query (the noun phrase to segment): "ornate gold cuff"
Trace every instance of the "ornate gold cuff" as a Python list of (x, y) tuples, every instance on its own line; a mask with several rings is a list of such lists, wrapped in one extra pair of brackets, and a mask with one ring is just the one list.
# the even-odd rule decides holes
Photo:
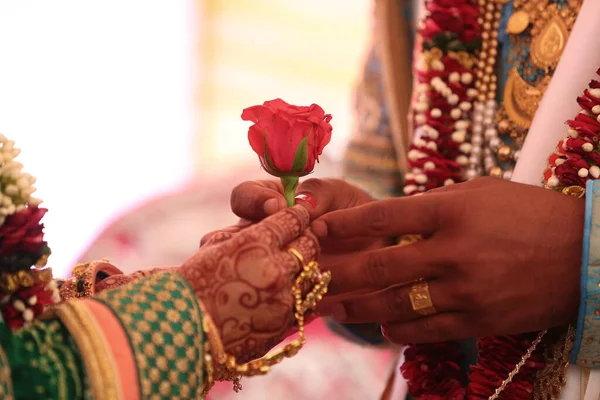
[(107, 260), (101, 260), (77, 265), (73, 268), (71, 278), (65, 280), (57, 279), (61, 300), (64, 301), (71, 299), (77, 299), (92, 297), (96, 292), (95, 288), (97, 279), (99, 274), (105, 274), (108, 276), (123, 274), (120, 270), (114, 266)]

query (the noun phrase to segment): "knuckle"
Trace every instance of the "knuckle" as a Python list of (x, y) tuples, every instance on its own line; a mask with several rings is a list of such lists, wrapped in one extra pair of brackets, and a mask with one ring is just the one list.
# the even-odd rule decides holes
[(330, 181), (316, 178), (311, 178), (304, 181), (301, 185), (301, 189), (299, 190), (308, 190), (312, 192), (321, 192), (326, 190), (329, 184), (329, 182)]
[(403, 288), (398, 286), (391, 289), (388, 295), (387, 306), (392, 315), (399, 317), (403, 316), (407, 312), (408, 308), (409, 299), (407, 294)]
[(388, 213), (384, 207), (377, 205), (368, 208), (365, 216), (366, 224), (371, 227), (372, 230), (376, 232), (379, 231), (383, 231), (387, 229), (390, 223), (390, 219)]
[(380, 253), (375, 252), (371, 254), (367, 259), (365, 267), (366, 271), (366, 278), (373, 286), (378, 287), (382, 287), (386, 285), (387, 279), (387, 267), (386, 263), (384, 259)]
[(200, 247), (207, 245), (212, 237), (215, 235), (216, 231), (215, 231), (208, 233), (203, 236), (200, 241), (199, 246)]
[(289, 215), (292, 225), (295, 225), (300, 231), (304, 231), (308, 226), (310, 222), (310, 215), (307, 209), (303, 207), (299, 206), (294, 207), (285, 209), (283, 212)]

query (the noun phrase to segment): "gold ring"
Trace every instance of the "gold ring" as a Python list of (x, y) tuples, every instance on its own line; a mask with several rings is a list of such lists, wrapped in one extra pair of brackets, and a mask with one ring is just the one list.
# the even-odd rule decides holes
[(293, 248), (289, 248), (287, 249), (288, 253), (289, 253), (293, 255), (297, 258), (298, 258), (302, 265), (305, 265), (304, 259), (300, 252), (297, 250)]
[(429, 286), (427, 282), (423, 280), (420, 280), (413, 284), (410, 290), (409, 295), (412, 307), (415, 312), (423, 316), (427, 316), (432, 315), (437, 313), (432, 301), (429, 290)]

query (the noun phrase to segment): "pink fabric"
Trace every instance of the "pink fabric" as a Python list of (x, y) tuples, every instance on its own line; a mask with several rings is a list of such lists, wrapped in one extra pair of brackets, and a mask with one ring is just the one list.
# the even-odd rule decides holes
[(135, 359), (127, 336), (122, 326), (109, 308), (94, 300), (85, 300), (81, 303), (90, 310), (90, 314), (95, 318), (104, 335), (104, 339), (111, 349), (111, 355), (115, 365), (118, 370), (120, 394), (120, 399), (137, 400), (141, 399), (139, 388), (138, 376)]

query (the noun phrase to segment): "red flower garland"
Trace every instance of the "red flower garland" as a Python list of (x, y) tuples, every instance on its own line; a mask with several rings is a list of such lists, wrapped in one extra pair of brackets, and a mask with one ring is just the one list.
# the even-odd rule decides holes
[(58, 291), (50, 269), (43, 269), (33, 268), (35, 264), (44, 264), (49, 251), (47, 244), (44, 240), (43, 230), (44, 226), (40, 221), (48, 210), (35, 206), (29, 206), (7, 217), (0, 227), (0, 297), (0, 311), (4, 320), (11, 329), (17, 329), (41, 315), (46, 307), (59, 301)]
[(428, 15), (424, 20), (419, 33), (423, 41), (423, 50), (428, 51), (427, 60), (417, 54), (418, 65), (415, 71), (417, 86), (413, 109), (413, 124), (415, 128), (415, 139), (409, 152), (409, 165), (411, 172), (406, 175), (405, 193), (409, 195), (418, 194), (443, 185), (461, 181), (463, 175), (461, 165), (466, 164), (470, 146), (465, 141), (469, 135), (471, 126), (467, 114), (478, 91), (474, 90), (476, 72), (473, 66), (475, 54), (481, 44), (481, 28), (478, 22), (480, 10), (476, 1), (468, 0), (435, 0), (426, 3)]
[[(568, 121), (568, 136), (559, 143), (555, 151), (549, 158), (549, 166), (543, 175), (548, 187), (557, 190), (562, 190), (571, 186), (585, 187), (587, 180), (600, 178), (600, 154), (598, 153), (600, 137), (600, 123), (599, 119), (600, 109), (600, 82), (592, 80), (582, 96), (578, 97), (577, 101), (582, 109), (575, 118)], [(600, 68), (596, 73), (600, 76)]]

